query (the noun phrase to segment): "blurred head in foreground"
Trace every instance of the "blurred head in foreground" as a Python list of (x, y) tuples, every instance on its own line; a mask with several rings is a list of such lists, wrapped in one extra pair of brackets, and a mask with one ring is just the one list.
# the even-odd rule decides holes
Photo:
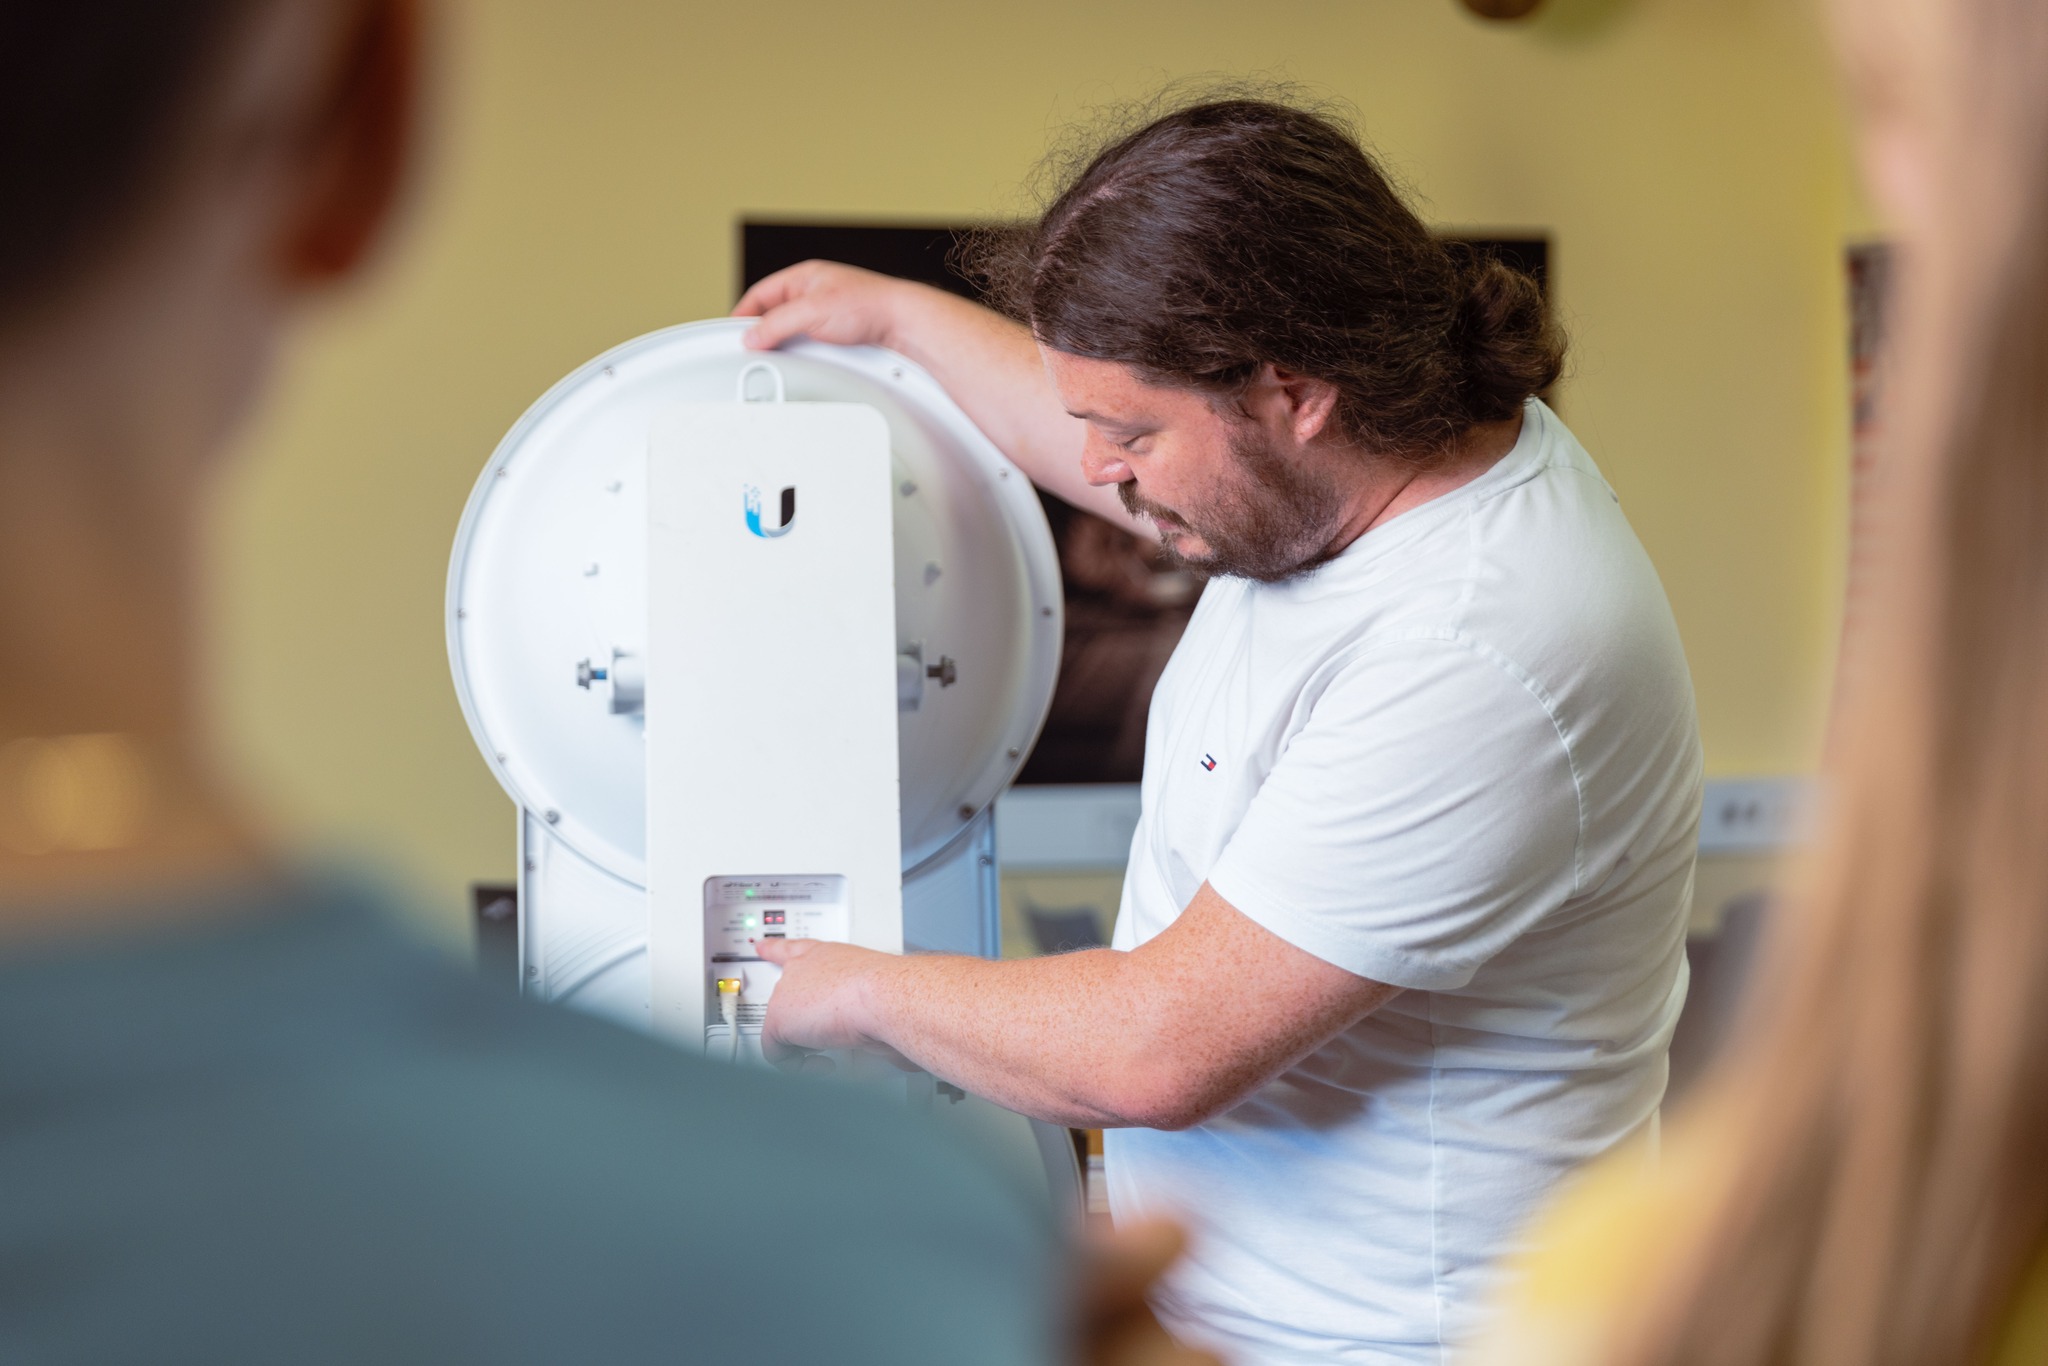
[(1066, 1346), (1101, 1364), (1182, 1361), (1142, 1298), (1179, 1245), (1170, 1229), (1139, 1230), (1103, 1252), (1076, 1316), (1056, 1261), (1052, 1209), (984, 1154), (895, 1107), (706, 1060), (570, 1012), (526, 1005), (404, 940), (365, 890), (299, 877), (277, 864), (206, 770), (190, 699), (195, 547), (213, 466), (262, 387), (286, 324), (308, 299), (359, 271), (389, 217), (411, 144), (415, 17), (412, 0), (0, 0), (0, 1116), (0, 1361), (669, 1362), (737, 1324), (760, 1360), (1045, 1366)]
[(60, 6), (8, 2), (0, 5), (0, 322), (0, 927), (11, 905), (112, 892), (175, 878), (220, 882), (261, 873), (259, 843), (210, 779), (193, 743), (194, 544), (216, 460), (261, 389), (284, 325), (303, 301), (358, 271), (390, 216), (411, 144), (415, 17), (407, 0), (92, 0)]
[(1856, 110), (1865, 171), (1898, 233), (1902, 266), (1889, 376), (1878, 609), (1848, 652), (1849, 706), (1837, 723), (1821, 841), (1779, 909), (1780, 942), (1756, 989), (1758, 1009), (1707, 1100), (1672, 1141), (1711, 1151), (1685, 1221), (1657, 1231), (1658, 1267), (1618, 1311), (1608, 1350), (1575, 1360), (1717, 1366), (1799, 1362), (1846, 1366), (1993, 1360), (2048, 1296), (2048, 854), (2048, 9), (2033, 0), (1839, 0), (1834, 20)]

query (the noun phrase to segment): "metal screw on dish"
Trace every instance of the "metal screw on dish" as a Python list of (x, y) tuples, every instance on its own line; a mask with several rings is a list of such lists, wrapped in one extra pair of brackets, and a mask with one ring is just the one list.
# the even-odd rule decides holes
[(559, 823), (560, 819), (560, 814), (558, 810), (552, 809), (548, 809), (545, 813), (545, 820), (551, 825)]

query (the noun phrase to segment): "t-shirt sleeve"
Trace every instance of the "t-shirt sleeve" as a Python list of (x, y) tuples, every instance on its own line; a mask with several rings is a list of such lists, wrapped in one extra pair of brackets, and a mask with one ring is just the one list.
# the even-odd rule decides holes
[(1568, 749), (1543, 698), (1509, 662), (1459, 638), (1427, 637), (1364, 646), (1335, 670), (1279, 756), (1207, 881), (1233, 907), (1297, 947), (1355, 974), (1406, 989), (1460, 988), (1490, 959), (1575, 892), (1582, 811)]

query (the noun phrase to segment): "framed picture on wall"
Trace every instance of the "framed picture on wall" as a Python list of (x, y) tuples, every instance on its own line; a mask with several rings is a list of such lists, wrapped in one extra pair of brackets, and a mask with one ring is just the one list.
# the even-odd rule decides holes
[[(1044, 733), (1019, 777), (1020, 785), (1135, 784), (1141, 776), (1145, 725), (1153, 690), (1191, 615), (1203, 583), (1201, 576), (1170, 565), (1152, 544), (1041, 491), (1040, 497), (1056, 542), (1065, 586), (1066, 621), (1061, 670)], [(787, 266), (815, 258), (837, 261), (920, 282), (978, 301), (980, 290), (954, 263), (970, 225), (748, 221), (739, 226), (739, 290)], [(1500, 258), (1548, 287), (1550, 242), (1544, 234), (1454, 234), (1447, 237)]]

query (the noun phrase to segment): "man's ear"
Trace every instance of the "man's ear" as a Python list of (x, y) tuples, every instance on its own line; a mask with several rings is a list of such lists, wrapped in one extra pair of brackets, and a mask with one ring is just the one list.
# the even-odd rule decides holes
[(1260, 382), (1271, 384), (1286, 404), (1285, 417), (1296, 442), (1305, 445), (1331, 429), (1339, 395), (1338, 388), (1327, 381), (1280, 369), (1268, 364)]
[(331, 87), (308, 134), (303, 198), (282, 242), (283, 267), (294, 284), (315, 286), (342, 280), (363, 265), (391, 218), (413, 154), (416, 137), (421, 24), (417, 0), (350, 0), (351, 13), (338, 27), (339, 43), (332, 66)]

